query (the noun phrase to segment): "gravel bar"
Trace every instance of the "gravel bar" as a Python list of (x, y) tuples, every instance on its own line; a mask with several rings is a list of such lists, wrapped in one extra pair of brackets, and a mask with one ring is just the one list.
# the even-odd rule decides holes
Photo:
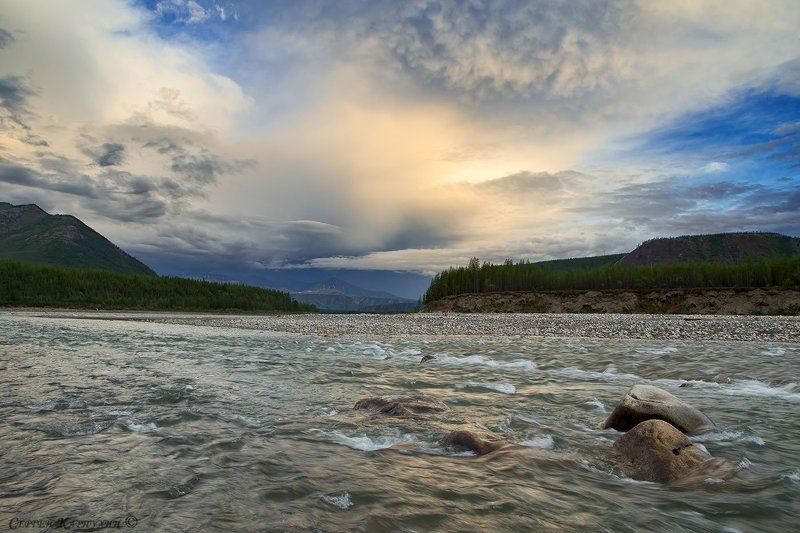
[(327, 337), (355, 336), (360, 337), (474, 335), (488, 336), (585, 337), (601, 338), (791, 342), (800, 342), (800, 317), (772, 316), (602, 314), (468, 314), (442, 313), (390, 314), (323, 314), (255, 316), (122, 313), (59, 313), (61, 317), (131, 320), (159, 323), (194, 325), (303, 334)]

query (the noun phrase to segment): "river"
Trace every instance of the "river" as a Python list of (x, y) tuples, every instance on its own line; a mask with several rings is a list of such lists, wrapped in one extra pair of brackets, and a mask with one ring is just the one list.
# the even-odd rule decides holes
[[(318, 336), (225, 327), (90, 318), (79, 313), (69, 318), (26, 312), (0, 312), (0, 520), (4, 529), (65, 524), (90, 530), (109, 526), (146, 531), (226, 530), (491, 531), (559, 530), (656, 531), (707, 531), (798, 530), (800, 518), (800, 344), (785, 342), (613, 339), (475, 335)], [(738, 463), (743, 470), (734, 478), (685, 488), (629, 480), (617, 469), (609, 450), (618, 433), (598, 427), (630, 386), (637, 383), (655, 384), (703, 410), (717, 425), (718, 431), (697, 437), (713, 455)], [(352, 411), (353, 404), (363, 396), (418, 394), (434, 395), (450, 406), (440, 425)], [(448, 451), (439, 445), (444, 427), (485, 427), (515, 445), (482, 457)], [(420, 366), (424, 354), (436, 358)]]

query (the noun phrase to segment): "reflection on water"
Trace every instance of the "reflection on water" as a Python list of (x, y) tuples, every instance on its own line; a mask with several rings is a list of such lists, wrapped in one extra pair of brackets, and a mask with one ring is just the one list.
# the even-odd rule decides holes
[[(67, 516), (111, 520), (135, 516), (141, 529), (182, 531), (198, 527), (239, 530), (300, 529), (387, 531), (568, 529), (659, 530), (708, 530), (797, 529), (800, 487), (800, 346), (791, 344), (564, 339), (466, 338), (326, 339), (217, 328), (110, 321), (39, 318), (25, 313), (0, 314), (0, 517), (5, 528), (12, 517), (42, 519)], [(616, 432), (597, 428), (630, 385), (642, 382), (656, 384), (700, 408), (716, 422), (719, 431), (696, 438), (712, 453), (747, 467), (737, 479), (690, 488), (675, 488), (625, 479), (608, 457)], [(370, 417), (351, 411), (359, 397), (417, 393), (436, 395), (451, 407), (440, 422)], [(448, 452), (437, 445), (445, 425), (478, 424), (519, 445), (482, 457)], [(433, 361), (419, 366), (422, 355), (436, 355)]]

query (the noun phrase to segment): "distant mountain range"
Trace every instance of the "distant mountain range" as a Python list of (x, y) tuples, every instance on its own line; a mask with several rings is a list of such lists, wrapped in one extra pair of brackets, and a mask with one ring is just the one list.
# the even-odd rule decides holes
[(336, 311), (367, 312), (395, 312), (412, 311), (417, 308), (418, 301), (401, 297), (382, 291), (368, 290), (336, 278), (330, 278), (323, 281), (309, 284), (302, 290), (291, 291), (292, 297), (299, 302), (312, 304), (321, 310)]
[(129, 274), (156, 275), (149, 267), (128, 254), (78, 219), (69, 215), (51, 215), (33, 204), (15, 206), (9, 203), (0, 202), (0, 258), (27, 263), (37, 263), (59, 265), (76, 268), (93, 268)]

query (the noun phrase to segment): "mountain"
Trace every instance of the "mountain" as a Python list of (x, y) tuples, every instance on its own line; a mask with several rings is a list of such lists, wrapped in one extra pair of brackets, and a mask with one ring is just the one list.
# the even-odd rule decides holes
[(719, 234), (683, 236), (670, 238), (657, 238), (645, 242), (619, 260), (618, 264), (625, 266), (654, 265), (677, 263), (698, 262), (729, 264), (739, 264), (781, 257), (789, 257), (800, 254), (800, 238), (792, 237), (776, 233), (721, 233)]
[(139, 258), (163, 275), (233, 282), (270, 288), (278, 288), (295, 292), (308, 291), (310, 284), (324, 281), (331, 278), (336, 278), (366, 289), (388, 292), (401, 298), (417, 300), (425, 291), (430, 284), (431, 276), (413, 272), (384, 270), (302, 268), (277, 268), (267, 269), (251, 267), (225, 257), (207, 257), (202, 264), (195, 264), (188, 268), (184, 258), (176, 259), (163, 254), (143, 252)]
[(400, 297), (384, 291), (368, 290), (336, 278), (330, 278), (323, 281), (308, 284), (302, 291), (292, 291), (292, 297), (299, 302), (311, 304), (322, 310), (335, 311), (366, 312), (401, 312), (415, 310), (418, 301)]
[(15, 206), (9, 203), (0, 202), (0, 259), (12, 260), (26, 263), (38, 263), (58, 265), (76, 268), (101, 269), (120, 273), (156, 275), (149, 267), (128, 254), (78, 219), (69, 215), (50, 215), (35, 204)]
[(544, 270), (554, 272), (561, 272), (573, 270), (585, 269), (613, 265), (628, 254), (623, 253), (621, 254), (616, 254), (565, 259), (550, 260), (533, 263)]

